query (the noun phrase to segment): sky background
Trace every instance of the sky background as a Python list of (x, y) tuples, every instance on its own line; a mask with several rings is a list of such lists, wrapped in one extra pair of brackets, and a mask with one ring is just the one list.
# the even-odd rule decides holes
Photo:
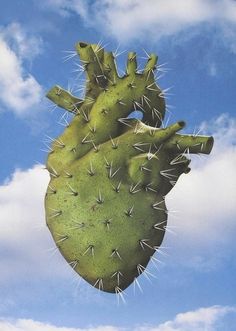
[[(0, 331), (177, 331), (234, 331), (236, 323), (236, 251), (235, 246), (236, 224), (236, 175), (235, 171), (236, 155), (236, 98), (235, 94), (236, 54), (236, 2), (232, 0), (102, 0), (98, 1), (74, 0), (14, 0), (10, 1), (0, 0), (1, 8), (0, 19), (0, 233)], [(49, 178), (47, 172), (43, 169), (46, 158), (44, 143), (47, 135), (55, 137), (63, 130), (64, 112), (47, 101), (44, 94), (55, 84), (75, 89), (83, 83), (83, 77), (73, 72), (80, 60), (75, 57), (69, 61), (65, 61), (65, 51), (72, 51), (77, 40), (92, 43), (102, 42), (108, 50), (123, 52), (117, 59), (121, 75), (125, 65), (127, 51), (136, 51), (140, 58), (138, 63), (143, 64), (144, 50), (158, 54), (160, 64), (165, 64), (165, 75), (157, 81), (163, 89), (171, 87), (167, 102), (169, 123), (184, 119), (187, 124), (185, 133), (199, 132), (214, 135), (215, 143), (211, 156), (192, 156), (191, 171), (188, 175), (183, 175), (167, 197), (170, 231), (166, 233), (158, 267), (150, 266), (150, 270), (157, 277), (150, 282), (143, 276), (139, 277), (143, 292), (130, 286), (125, 292), (126, 303), (118, 303), (115, 295), (99, 292), (78, 277), (57, 251), (45, 224), (43, 200)]]

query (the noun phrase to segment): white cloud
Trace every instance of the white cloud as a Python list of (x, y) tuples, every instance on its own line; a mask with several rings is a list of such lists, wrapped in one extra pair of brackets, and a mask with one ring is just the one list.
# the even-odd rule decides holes
[(18, 22), (13, 22), (7, 26), (3, 28), (4, 27), (0, 27), (0, 34), (1, 36), (8, 44), (21, 59), (27, 59), (31, 60), (36, 56), (42, 53), (42, 49), (43, 45), (42, 39), (33, 35), (29, 35), (21, 26)]
[(158, 40), (162, 36), (172, 35), (183, 31), (188, 28), (204, 23), (210, 23), (214, 22), (218, 25), (223, 23), (230, 24), (235, 24), (236, 20), (236, 3), (232, 0), (215, 1), (211, 0), (164, 0), (148, 0), (144, 1), (140, 0), (133, 0), (129, 1), (121, 0), (97, 0), (93, 3), (89, 3), (84, 0), (50, 0), (50, 5), (61, 13), (68, 14), (73, 11), (85, 19), (86, 24), (99, 28), (101, 27), (107, 34), (112, 35), (121, 42), (125, 42), (131, 40), (140, 40), (140, 38), (146, 38)]
[(41, 99), (42, 93), (42, 87), (35, 78), (31, 74), (27, 73), (24, 67), (24, 60), (32, 60), (34, 56), (38, 55), (41, 51), (41, 41), (34, 37), (29, 36), (18, 23), (13, 23), (6, 27), (0, 29), (0, 90), (1, 88), (0, 100), (2, 104), (17, 114), (22, 114), (30, 110), (34, 106), (38, 105)]
[(123, 328), (111, 326), (100, 326), (94, 327), (80, 328), (60, 327), (47, 323), (40, 322), (29, 319), (20, 319), (14, 320), (4, 319), (0, 319), (0, 329), (6, 331), (127, 331), (131, 330), (138, 331), (201, 331), (212, 331), (216, 330), (217, 322), (225, 320), (223, 319), (228, 317), (226, 315), (231, 313), (235, 314), (236, 310), (234, 307), (224, 306), (210, 306), (212, 307), (201, 308), (196, 310), (178, 314), (174, 319), (161, 324), (157, 326), (140, 326), (132, 328)]
[[(61, 267), (62, 259), (59, 253), (52, 256), (52, 252), (47, 250), (55, 247), (45, 223), (44, 208), (44, 197), (49, 177), (46, 171), (42, 170), (40, 166), (36, 166), (25, 171), (16, 170), (12, 177), (5, 182), (0, 188), (0, 218), (1, 222), (0, 241), (0, 249), (1, 253), (0, 258), (1, 269), (0, 278), (0, 282), (8, 281), (12, 282), (30, 278), (31, 280), (36, 279), (47, 278), (50, 274), (65, 276), (62, 270), (68, 271), (66, 267)], [(50, 263), (51, 268), (47, 267)], [(14, 277), (17, 273), (17, 278)]]
[(85, 329), (77, 328), (58, 327), (48, 323), (44, 323), (28, 319), (20, 319), (12, 321), (13, 320), (8, 320), (0, 319), (0, 329), (6, 331), (121, 331), (122, 329), (111, 326), (106, 326), (90, 327)]
[(170, 213), (169, 223), (173, 225), (177, 225), (177, 234), (176, 238), (172, 238), (172, 246), (178, 247), (177, 253), (184, 264), (207, 271), (218, 266), (222, 259), (226, 259), (234, 253), (232, 249), (236, 232), (236, 226), (235, 222), (236, 212), (236, 176), (235, 172), (236, 154), (236, 119), (230, 118), (226, 115), (222, 115), (214, 121), (202, 124), (202, 129), (210, 131), (213, 135), (215, 139), (215, 143), (211, 155), (207, 156), (200, 160), (193, 157), (192, 170), (189, 174), (181, 176), (177, 184), (167, 197), (167, 205), (170, 210), (176, 210), (180, 211), (176, 219), (172, 218)]
[(177, 314), (173, 321), (168, 321), (156, 327), (148, 328), (142, 328), (136, 331), (190, 331), (188, 330), (195, 331), (214, 331), (218, 321), (222, 319), (225, 315), (232, 312), (235, 313), (236, 309), (232, 307), (214, 306), (211, 307), (203, 308), (193, 311)]

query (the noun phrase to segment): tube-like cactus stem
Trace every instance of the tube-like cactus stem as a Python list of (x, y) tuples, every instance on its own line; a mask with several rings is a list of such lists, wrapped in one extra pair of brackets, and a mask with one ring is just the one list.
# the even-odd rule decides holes
[(150, 140), (153, 140), (153, 142), (157, 142), (158, 141), (160, 143), (172, 137), (173, 136), (175, 136), (176, 132), (180, 131), (185, 125), (185, 123), (184, 121), (180, 121), (164, 129), (153, 129), (153, 132), (150, 136), (150, 132), (148, 130), (148, 134), (150, 138)]
[(104, 74), (102, 64), (104, 56), (104, 51), (102, 48), (98, 53), (96, 50), (96, 45), (93, 45), (87, 44), (83, 42), (80, 42), (76, 44), (76, 50), (79, 55), (81, 60), (85, 63), (86, 67), (86, 71), (87, 77), (90, 81), (96, 84), (101, 85), (101, 78)]
[(135, 52), (129, 52), (128, 55), (128, 59), (127, 63), (126, 72), (128, 75), (133, 74), (135, 73), (137, 69), (137, 65), (136, 54)]
[(144, 73), (147, 74), (152, 70), (154, 70), (157, 62), (158, 58), (156, 54), (150, 54), (150, 56), (144, 69)]
[(181, 135), (175, 134), (165, 145), (165, 149), (174, 150), (176, 150), (176, 146), (181, 153), (187, 152), (196, 154), (198, 153), (209, 154), (211, 151), (213, 146), (214, 140), (212, 136), (203, 136), (185, 135)]
[(46, 96), (58, 106), (67, 110), (70, 112), (75, 113), (79, 113), (79, 109), (81, 106), (83, 102), (84, 101), (74, 96), (70, 93), (59, 86), (57, 85), (52, 88), (49, 91)]

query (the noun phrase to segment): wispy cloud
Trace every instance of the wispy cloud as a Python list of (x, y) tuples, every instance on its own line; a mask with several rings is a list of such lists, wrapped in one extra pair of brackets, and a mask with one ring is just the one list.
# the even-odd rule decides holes
[(81, 17), (86, 18), (89, 11), (89, 1), (79, 0), (48, 0), (47, 3), (43, 4), (37, 2), (37, 6), (38, 4), (42, 9), (49, 8), (56, 11), (61, 15), (66, 17), (70, 16), (71, 13), (75, 12), (81, 16)]
[(181, 0), (177, 1), (173, 0), (168, 0), (164, 1), (158, 0), (149, 0), (145, 1), (139, 0), (133, 0), (129, 1), (121, 0), (98, 0), (91, 2), (83, 0), (78, 1), (74, 0), (50, 0), (48, 5), (55, 10), (64, 15), (73, 12), (79, 15), (85, 20), (86, 24), (94, 27), (98, 29), (102, 28), (102, 32), (111, 35), (121, 42), (144, 39), (157, 40), (164, 36), (169, 36), (184, 31), (190, 27), (198, 26), (203, 23), (215, 23), (218, 27), (220, 24), (235, 25), (236, 19), (236, 3), (232, 0), (204, 0)]
[(21, 115), (25, 113), (34, 106), (38, 105), (41, 99), (42, 93), (42, 87), (33, 75), (32, 75), (25, 69), (25, 60), (32, 61), (36, 55), (40, 54), (42, 41), (41, 40), (26, 33), (19, 23), (13, 23), (4, 28), (0, 28), (0, 87), (1, 91), (0, 98), (0, 102), (8, 109), (19, 115)]
[(236, 310), (234, 307), (226, 306), (210, 306), (212, 307), (200, 308), (196, 310), (183, 313), (177, 314), (173, 320), (166, 321), (166, 322), (156, 326), (141, 326), (130, 328), (110, 326), (109, 325), (97, 326), (93, 326), (85, 328), (81, 328), (61, 327), (50, 324), (32, 320), (30, 319), (19, 319), (15, 320), (5, 319), (4, 318), (0, 319), (0, 328), (5, 331), (132, 331), (190, 331), (215, 331), (217, 326), (218, 322), (222, 322), (230, 313), (235, 314)]
[(13, 51), (22, 59), (24, 59), (31, 60), (43, 52), (43, 42), (41, 38), (30, 34), (26, 32), (24, 28), (17, 22), (14, 22), (4, 27), (0, 27), (0, 34), (1, 36)]

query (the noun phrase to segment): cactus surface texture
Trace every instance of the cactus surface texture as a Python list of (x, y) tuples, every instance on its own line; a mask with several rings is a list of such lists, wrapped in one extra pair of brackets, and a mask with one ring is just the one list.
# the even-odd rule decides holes
[[(155, 70), (158, 70), (156, 55), (151, 53), (142, 71), (137, 70), (136, 54), (132, 52), (128, 53), (126, 72), (122, 78), (117, 73), (115, 58), (112, 52), (107, 52), (99, 45), (80, 42), (75, 46), (86, 76), (86, 85), (84, 98), (80, 99), (58, 86), (53, 87), (46, 96), (59, 106), (74, 114), (73, 118), (61, 135), (52, 142), (47, 161), (47, 168), (50, 174), (50, 182), (46, 191), (45, 204), (47, 225), (59, 250), (71, 267), (90, 284), (99, 289), (107, 292), (120, 293), (132, 283), (137, 281), (138, 276), (147, 272), (146, 267), (161, 244), (166, 230), (168, 213), (165, 203), (165, 197), (176, 183), (180, 175), (189, 172), (190, 161), (187, 157), (189, 153), (202, 153), (209, 154), (213, 145), (213, 137), (194, 135), (186, 135), (178, 133), (185, 125), (183, 120), (164, 128), (162, 125), (165, 113), (165, 92), (161, 90), (155, 80)], [(136, 109), (143, 113), (143, 121), (128, 117)]]

